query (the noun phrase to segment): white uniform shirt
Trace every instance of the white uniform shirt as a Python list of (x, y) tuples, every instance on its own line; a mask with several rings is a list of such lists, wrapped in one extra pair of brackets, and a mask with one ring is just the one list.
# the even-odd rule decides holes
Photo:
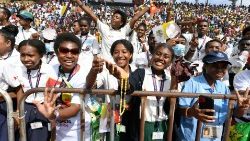
[(0, 88), (3, 90), (7, 90), (9, 86), (14, 87), (16, 87), (20, 85), (20, 83), (18, 79), (18, 77), (9, 64), (8, 65), (5, 61), (1, 60), (0, 61)]
[(99, 30), (102, 37), (101, 48), (102, 53), (104, 58), (108, 60), (113, 62), (113, 59), (110, 53), (110, 49), (112, 44), (117, 40), (124, 39), (126, 39), (126, 36), (130, 33), (132, 29), (131, 30), (130, 25), (128, 22), (125, 26), (118, 30), (115, 30), (111, 28), (107, 25), (103, 23), (99, 20), (97, 22), (97, 29)]
[(92, 66), (93, 54), (93, 50), (94, 48), (97, 54), (101, 52), (100, 51), (99, 45), (96, 39), (96, 37), (90, 34), (86, 35), (88, 36), (84, 36), (80, 38), (82, 44), (82, 48), (81, 52), (79, 56), (79, 59), (78, 64), (86, 66), (90, 66), (90, 67)]
[[(157, 98), (154, 96), (148, 96), (147, 99), (145, 110), (145, 121), (154, 122), (158, 120), (162, 121), (163, 120), (167, 120), (168, 118), (163, 109), (164, 102), (166, 98), (165, 97), (161, 97), (159, 101), (159, 119), (157, 119), (157, 104), (158, 106)], [(143, 92), (144, 91), (154, 91), (153, 76), (153, 74), (151, 68), (145, 68), (145, 75), (142, 87)], [(166, 81), (165, 79), (164, 84), (163, 91), (168, 91), (170, 87), (171, 80), (170, 79), (171, 77), (167, 75), (166, 71), (165, 70), (166, 77)], [(156, 79), (157, 91), (160, 91), (160, 87), (162, 80), (163, 79), (156, 76)]]
[[(52, 87), (54, 86), (50, 86), (48, 82), (52, 80), (51, 79), (56, 81), (57, 75), (54, 71), (52, 67), (49, 65), (45, 63), (43, 63), (41, 64), (40, 73), (40, 78), (39, 75), (39, 69), (35, 70), (31, 70), (30, 75), (30, 80), (27, 72), (27, 68), (23, 65), (21, 68), (21, 72), (19, 79), (23, 87), (24, 92), (32, 88), (37, 88), (36, 87), (37, 83), (38, 85), (37, 87)], [(43, 102), (44, 101), (44, 97), (43, 93), (39, 92), (41, 93), (32, 94), (27, 97), (25, 101), (28, 103), (32, 103), (33, 100), (39, 101)], [(32, 84), (32, 87), (31, 86)]]
[[(57, 122), (56, 129), (56, 141), (79, 141), (80, 139), (81, 122), (80, 119), (80, 112), (77, 112), (79, 113), (75, 116), (70, 118), (65, 121), (61, 122)], [(85, 88), (86, 78), (88, 72), (90, 71), (86, 69), (86, 68), (79, 65), (80, 66), (79, 68), (70, 80), (69, 82), (73, 88)], [(71, 100), (71, 103), (78, 104), (80, 104), (81, 99), (79, 95), (80, 94), (74, 93)], [(59, 64), (55, 64), (57, 65), (53, 65), (53, 68), (56, 73), (59, 73)], [(63, 80), (60, 78), (57, 79), (61, 82)], [(67, 76), (69, 76), (69, 74), (64, 74)]]
[(11, 66), (16, 68), (20, 68), (22, 65), (21, 61), (20, 60), (20, 54), (14, 47), (13, 51), (1, 57), (0, 56), (0, 60), (3, 60)]
[(32, 28), (25, 30), (21, 27), (19, 27), (18, 30), (19, 31), (16, 37), (16, 41), (15, 44), (18, 45), (19, 45), (20, 42), (24, 40), (30, 39), (30, 38), (33, 33), (37, 33), (37, 31), (36, 30)]
[(198, 38), (198, 44), (199, 42), (198, 47), (195, 52), (191, 60), (193, 62), (197, 60), (202, 60), (202, 59), (205, 55), (205, 46), (208, 41), (213, 40), (211, 38), (207, 36), (203, 36), (202, 38)]

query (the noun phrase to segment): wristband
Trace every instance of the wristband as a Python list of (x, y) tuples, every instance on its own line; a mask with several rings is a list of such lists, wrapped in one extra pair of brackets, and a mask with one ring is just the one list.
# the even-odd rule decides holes
[(54, 112), (55, 118), (55, 120), (58, 120), (60, 118), (60, 114), (58, 109), (57, 108)]

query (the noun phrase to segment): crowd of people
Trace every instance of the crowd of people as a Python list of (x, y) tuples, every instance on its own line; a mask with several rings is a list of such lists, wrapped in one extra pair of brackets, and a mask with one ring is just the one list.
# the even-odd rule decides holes
[[(6, 91), (17, 95), (13, 98), (15, 110), (19, 112), (17, 106), (27, 90), (39, 87), (46, 87), (45, 92), (40, 92), (29, 95), (25, 101), (25, 114), (27, 141), (47, 141), (54, 139), (61, 141), (71, 140), (76, 141), (81, 141), (83, 127), (85, 136), (83, 140), (87, 141), (110, 140), (113, 120), (115, 124), (114, 133), (115, 140), (124, 141), (140, 141), (140, 132), (144, 132), (144, 141), (167, 140), (168, 118), (170, 103), (167, 97), (150, 96), (146, 97), (145, 118), (145, 130), (140, 131), (141, 98), (131, 95), (134, 91), (175, 92), (201, 94), (201, 93), (214, 95), (219, 94), (231, 95), (236, 94), (237, 98), (234, 109), (232, 125), (229, 138), (233, 141), (250, 141), (250, 122), (249, 111), (250, 101), (247, 97), (249, 93), (250, 79), (250, 28), (248, 8), (244, 6), (237, 7), (224, 5), (210, 5), (186, 3), (158, 3), (154, 1), (147, 1), (142, 5), (137, 5), (133, 7), (111, 6), (103, 5), (93, 6), (83, 3), (79, 0), (62, 2), (54, 1), (42, 4), (17, 2), (0, 3), (0, 87)], [(202, 97), (192, 98), (179, 97), (177, 100), (174, 123), (173, 140), (182, 141), (194, 141), (196, 136), (197, 121), (202, 121), (200, 141), (218, 141), (225, 138), (223, 128), (227, 119), (229, 100), (223, 99), (210, 99), (210, 107), (202, 107)], [(87, 93), (83, 100), (78, 93), (55, 93), (53, 89), (49, 92), (47, 88), (71, 88), (116, 90), (115, 98), (107, 95), (101, 97)], [(0, 141), (8, 141), (6, 101), (0, 100)], [(82, 121), (81, 101), (84, 101), (84, 125)], [(18, 129), (20, 118), (15, 118), (16, 131)], [(19, 140), (18, 131), (14, 137)]]

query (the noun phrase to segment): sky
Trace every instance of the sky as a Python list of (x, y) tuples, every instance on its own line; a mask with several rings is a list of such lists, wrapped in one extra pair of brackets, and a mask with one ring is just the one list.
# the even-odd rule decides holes
[[(209, 3), (214, 4), (226, 4), (230, 5), (231, 3), (231, 1), (227, 0), (208, 0)], [(242, 4), (247, 6), (250, 5), (250, 0), (242, 0), (242, 3)], [(178, 2), (185, 2), (183, 1), (191, 2), (195, 2), (195, 0), (175, 0)], [(199, 2), (204, 3), (207, 1), (205, 0), (199, 0)], [(238, 0), (237, 3), (237, 5), (239, 5), (241, 1), (241, 0)]]

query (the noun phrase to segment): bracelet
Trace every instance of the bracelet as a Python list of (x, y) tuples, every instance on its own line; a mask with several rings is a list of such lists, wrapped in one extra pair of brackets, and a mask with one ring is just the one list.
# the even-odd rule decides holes
[(187, 109), (186, 107), (185, 113), (185, 117), (190, 117), (188, 115), (188, 111), (190, 108), (189, 106)]
[(55, 115), (55, 118), (51, 119), (48, 119), (52, 121), (54, 120), (58, 120), (60, 115), (58, 108), (57, 110), (56, 108), (53, 114)]

